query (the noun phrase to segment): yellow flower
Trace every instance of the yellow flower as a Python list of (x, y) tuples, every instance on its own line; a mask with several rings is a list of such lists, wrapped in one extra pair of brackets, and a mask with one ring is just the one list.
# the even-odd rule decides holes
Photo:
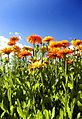
[(37, 61), (39, 60), (36, 61), (30, 65), (30, 69), (41, 68), (45, 65), (40, 61), (42, 60)]
[(76, 39), (74, 40), (72, 40), (72, 44), (76, 47), (80, 45), (82, 45), (82, 40)]
[(43, 37), (45, 38), (41, 41), (44, 42), (49, 42), (54, 40), (54, 38), (50, 36), (45, 36), (47, 37)]

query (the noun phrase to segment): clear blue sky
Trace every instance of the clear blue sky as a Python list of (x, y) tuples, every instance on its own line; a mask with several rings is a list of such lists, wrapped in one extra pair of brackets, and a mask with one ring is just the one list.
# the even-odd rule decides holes
[(73, 38), (77, 38), (82, 39), (82, 0), (0, 0), (0, 35), (2, 35), (6, 37), (9, 37), (9, 32), (18, 32), (22, 34), (23, 38), (22, 43), (26, 44), (26, 38), (28, 35), (35, 34), (41, 35), (43, 37), (47, 35), (53, 36), (56, 40), (60, 40), (65, 39), (69, 40)]

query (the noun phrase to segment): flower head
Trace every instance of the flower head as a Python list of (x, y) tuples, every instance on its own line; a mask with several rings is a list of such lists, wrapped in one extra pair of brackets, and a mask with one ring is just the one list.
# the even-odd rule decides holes
[(78, 40), (72, 40), (72, 44), (76, 47), (80, 45), (82, 45), (82, 40), (76, 39)]
[(10, 42), (14, 42), (15, 43), (19, 41), (19, 38), (15, 36), (14, 36), (10, 38)]
[(31, 43), (32, 44), (38, 43), (38, 44), (42, 43), (42, 38), (38, 35), (34, 34), (36, 35), (32, 35), (27, 37), (27, 41)]
[(82, 52), (82, 45), (78, 45), (80, 46), (77, 46), (77, 49)]
[(13, 50), (11, 47), (4, 47), (6, 48), (2, 49), (2, 52), (5, 54), (9, 54), (14, 51)]
[(55, 41), (57, 42), (52, 41), (49, 43), (49, 47), (52, 48), (58, 48), (59, 47), (60, 48), (62, 46), (61, 41)]
[(44, 42), (49, 42), (54, 40), (54, 38), (50, 36), (45, 36), (47, 37), (43, 37), (45, 38), (41, 41)]
[(18, 56), (22, 58), (27, 56), (31, 56), (32, 54), (28, 51), (22, 51), (18, 53)]
[(16, 45), (13, 46), (13, 51), (16, 52), (20, 52), (20, 47)]
[(29, 46), (25, 46), (21, 49), (24, 51), (24, 50), (29, 51), (33, 51), (33, 48)]
[(45, 65), (40, 61), (42, 60), (38, 60), (36, 61), (30, 65), (30, 68), (33, 69), (37, 68), (41, 68)]
[(73, 50), (68, 48), (65, 48), (59, 51), (58, 52), (59, 55), (65, 55), (73, 53)]
[(61, 57), (57, 54), (60, 49), (58, 48), (53, 48), (53, 49), (49, 51), (47, 55), (49, 59), (50, 58), (57, 58), (55, 57), (59, 58)]
[(7, 43), (9, 46), (12, 46), (16, 44), (16, 42), (10, 41)]
[(63, 40), (61, 41), (62, 47), (67, 47), (71, 44), (66, 40)]

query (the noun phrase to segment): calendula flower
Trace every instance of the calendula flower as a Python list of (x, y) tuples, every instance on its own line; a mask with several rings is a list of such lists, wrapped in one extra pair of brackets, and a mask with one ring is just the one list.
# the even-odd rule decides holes
[(22, 51), (18, 53), (18, 56), (22, 58), (27, 56), (31, 56), (32, 54), (28, 51)]
[(61, 41), (55, 41), (57, 42), (51, 41), (49, 44), (49, 48), (58, 48), (59, 46), (59, 49), (62, 45)]
[(20, 47), (16, 45), (15, 45), (11, 48), (13, 48), (13, 52), (20, 52)]
[(65, 55), (73, 53), (73, 50), (68, 48), (65, 48), (61, 50), (56, 53), (60, 55)]
[(82, 52), (82, 45), (78, 45), (80, 46), (77, 46), (77, 49)]
[(60, 49), (58, 48), (54, 48), (51, 50), (49, 50), (48, 55), (47, 53), (48, 58), (57, 58), (55, 57), (59, 58), (59, 54), (58, 56), (57, 54)]
[(80, 46), (78, 45), (82, 45), (82, 40), (76, 39), (77, 40), (73, 40), (72, 43), (75, 47)]
[(25, 46), (21, 49), (24, 50), (29, 51), (33, 51), (33, 48), (29, 46)]
[(16, 42), (12, 42), (10, 40), (7, 44), (10, 46), (12, 46), (16, 44)]
[(67, 47), (71, 44), (66, 40), (63, 40), (61, 41), (62, 47)]
[(15, 43), (19, 41), (19, 38), (15, 36), (14, 36), (10, 38), (10, 42), (14, 42)]
[(9, 54), (14, 51), (13, 50), (11, 47), (4, 47), (6, 48), (2, 49), (2, 53), (7, 54)]
[(38, 60), (36, 61), (30, 65), (30, 69), (41, 68), (45, 65), (40, 61), (42, 60)]
[(38, 44), (42, 43), (42, 38), (38, 35), (35, 34), (27, 37), (27, 41), (31, 43), (32, 44), (38, 43)]
[(43, 38), (42, 42), (47, 42), (47, 43), (54, 40), (54, 38), (50, 36), (47, 36)]

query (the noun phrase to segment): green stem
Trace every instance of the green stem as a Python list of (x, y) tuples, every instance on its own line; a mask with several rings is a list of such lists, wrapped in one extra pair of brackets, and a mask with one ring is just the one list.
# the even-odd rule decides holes
[(68, 91), (68, 82), (67, 69), (67, 65), (66, 56), (65, 59), (65, 109), (66, 117), (65, 118), (67, 119), (67, 101), (68, 95), (67, 97)]

